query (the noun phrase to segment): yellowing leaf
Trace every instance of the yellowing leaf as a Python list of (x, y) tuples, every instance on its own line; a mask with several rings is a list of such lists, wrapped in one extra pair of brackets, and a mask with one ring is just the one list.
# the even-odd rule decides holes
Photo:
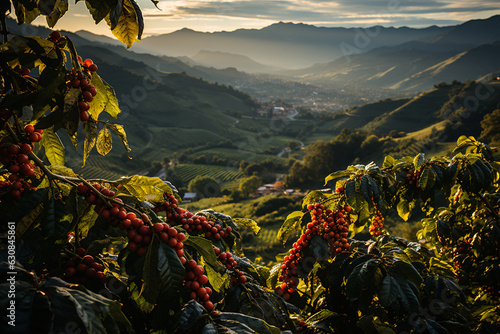
[(122, 125), (112, 124), (107, 124), (111, 129), (115, 131), (115, 132), (120, 138), (125, 149), (127, 153), (131, 151), (130, 147), (129, 147), (127, 139), (126, 134)]
[(156, 177), (149, 177), (134, 175), (134, 176), (118, 180), (117, 182), (121, 184), (119, 196), (121, 192), (122, 193), (134, 196), (141, 200), (146, 200), (151, 202), (162, 201), (164, 193), (172, 194), (171, 188), (164, 182), (160, 179)]
[(246, 218), (233, 218), (233, 221), (237, 224), (249, 228), (256, 234), (258, 234), (261, 228), (260, 228), (254, 220)]
[(65, 161), (65, 149), (58, 135), (54, 131), (53, 127), (45, 129), (42, 137), (41, 144), (45, 150), (45, 154), (47, 158), (52, 165), (64, 165)]
[(85, 137), (84, 145), (83, 162), (83, 166), (81, 167), (85, 166), (85, 162), (96, 142), (97, 130), (97, 125), (95, 121), (91, 118), (89, 118), (89, 120), (85, 123), (84, 127)]
[(96, 73), (92, 74), (91, 84), (94, 85), (97, 91), (97, 95), (93, 98), (92, 102), (89, 103), (90, 107), (88, 111), (92, 118), (97, 120), (101, 112), (106, 111), (110, 115), (115, 118), (117, 118), (117, 115), (121, 112), (119, 108), (118, 101), (113, 88), (103, 81), (101, 77)]
[[(122, 11), (115, 28), (112, 31), (113, 35), (130, 48), (136, 40), (140, 38), (141, 29), (139, 19), (140, 17), (136, 11), (136, 8), (133, 3), (133, 0), (124, 0), (123, 3)], [(108, 26), (112, 27), (112, 23), (109, 14), (106, 17), (106, 21)]]
[(106, 125), (104, 128), (98, 134), (96, 146), (98, 153), (104, 156), (108, 154), (112, 148), (112, 140), (111, 133)]
[(51, 28), (54, 27), (58, 20), (67, 12), (68, 8), (68, 0), (57, 0), (50, 14), (47, 15), (46, 18), (47, 23)]

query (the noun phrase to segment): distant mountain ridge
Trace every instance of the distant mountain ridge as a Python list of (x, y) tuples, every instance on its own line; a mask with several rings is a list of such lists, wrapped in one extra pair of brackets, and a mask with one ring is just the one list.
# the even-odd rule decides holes
[(487, 19), (470, 21), (457, 26), (442, 34), (433, 38), (426, 38), (393, 46), (386, 46), (370, 50), (362, 54), (343, 57), (328, 63), (317, 64), (295, 71), (282, 72), (300, 80), (304, 80), (316, 84), (326, 84), (330, 82), (343, 82), (347, 84), (394, 89), (420, 91), (429, 89), (435, 84), (441, 81), (451, 81), (456, 79), (460, 81), (479, 79), (489, 73), (500, 71), (499, 53), (500, 41), (500, 14)]
[[(331, 61), (343, 55), (343, 50), (348, 44), (362, 52), (382, 46), (393, 46), (413, 40), (436, 37), (440, 34), (449, 31), (453, 27), (431, 27), (419, 29), (405, 27), (399, 28), (387, 28), (379, 26), (370, 27), (366, 30), (359, 28), (334, 28), (318, 27), (301, 23), (288, 23), (280, 22), (260, 29), (240, 29), (229, 32), (224, 31), (211, 33), (200, 32), (185, 28), (171, 33), (148, 37), (143, 39), (140, 44), (141, 48), (155, 54), (174, 56), (191, 56), (203, 50), (242, 54), (257, 62), (274, 66), (294, 68), (303, 67), (315, 63)], [(366, 43), (365, 38), (369, 38)]]
[(196, 64), (204, 66), (213, 67), (217, 69), (222, 69), (232, 67), (236, 68), (241, 71), (249, 73), (258, 73), (279, 71), (279, 68), (262, 64), (257, 62), (246, 56), (230, 53), (215, 51), (202, 50), (193, 56), (189, 57), (189, 59), (193, 60)]

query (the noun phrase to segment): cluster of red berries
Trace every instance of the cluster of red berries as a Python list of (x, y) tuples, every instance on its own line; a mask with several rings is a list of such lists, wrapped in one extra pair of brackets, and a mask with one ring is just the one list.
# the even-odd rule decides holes
[(227, 269), (232, 271), (232, 275), (231, 280), (234, 285), (241, 284), (247, 283), (247, 279), (245, 275), (244, 277), (244, 272), (237, 270), (237, 263), (234, 259), (231, 253), (227, 252), (221, 252), (219, 248), (215, 247), (214, 246), (214, 251), (215, 253), (218, 257), (218, 259), (226, 268)]
[(67, 84), (68, 88), (78, 88), (82, 91), (79, 97), (78, 107), (80, 111), (80, 120), (85, 123), (89, 118), (88, 110), (91, 108), (89, 104), (97, 94), (97, 89), (92, 85), (88, 83), (91, 79), (91, 73), (97, 71), (97, 65), (95, 65), (91, 59), (86, 59), (83, 63), (80, 57), (78, 60), (82, 65), (83, 72), (73, 68), (72, 71), (67, 74)]
[(298, 282), (299, 267), (303, 259), (301, 252), (308, 246), (313, 235), (323, 235), (323, 238), (329, 240), (329, 244), (332, 255), (350, 251), (350, 246), (347, 241), (348, 232), (351, 221), (348, 214), (352, 209), (347, 206), (334, 211), (325, 209), (324, 205), (318, 203), (308, 205), (307, 209), (310, 211), (312, 220), (307, 226), (307, 229), (293, 245), (289, 252), (289, 255), (285, 256), (283, 264), (281, 265), (282, 273), (278, 280), (281, 284), (274, 290), (286, 300), (290, 300), (290, 294), (295, 293)]
[(208, 312), (212, 311), (214, 307), (213, 303), (209, 300), (211, 295), (213, 292), (210, 287), (202, 287), (208, 283), (208, 277), (204, 274), (205, 272), (203, 267), (197, 264), (196, 260), (191, 260), (186, 263), (187, 273), (184, 282), (184, 286), (186, 290), (191, 290), (190, 299), (195, 300), (202, 304)]
[[(175, 250), (178, 257), (183, 265), (187, 262), (186, 258), (184, 257), (183, 242), (186, 238), (185, 234), (181, 232), (178, 232), (175, 228), (171, 227), (166, 223), (155, 223), (152, 228), (153, 231), (159, 235), (160, 240), (166, 243)], [(137, 242), (137, 240), (135, 239), (132, 241)], [(129, 230), (129, 234), (131, 233)]]
[[(112, 207), (106, 206), (96, 193), (85, 184), (82, 183), (78, 185), (77, 190), (80, 195), (85, 196), (86, 201), (91, 204), (95, 205), (94, 209), (101, 219), (109, 221), (113, 227), (118, 227), (123, 230), (127, 230), (127, 234), (129, 241), (127, 247), (130, 252), (134, 252), (140, 256), (144, 255), (147, 251), (147, 247), (151, 241), (153, 231), (150, 226), (144, 224), (149, 222), (149, 218), (144, 214), (139, 218), (134, 212), (127, 212), (126, 208), (121, 204), (121, 200), (117, 198), (114, 200), (120, 203), (112, 202)], [(102, 195), (108, 197), (113, 197), (115, 192), (98, 184), (91, 185)]]
[(323, 227), (324, 231), (323, 238), (329, 241), (330, 253), (333, 255), (350, 251), (350, 246), (347, 239), (349, 228), (351, 221), (349, 214), (352, 210), (351, 207), (347, 206), (338, 209), (334, 211), (330, 210), (325, 210), (320, 206), (311, 211), (312, 218), (312, 222)]
[(224, 229), (221, 225), (209, 220), (204, 216), (194, 214), (184, 209), (178, 207), (178, 202), (174, 195), (167, 195), (164, 203), (154, 208), (154, 212), (166, 212), (167, 221), (175, 225), (181, 225), (187, 232), (203, 235), (207, 238), (213, 238), (216, 240), (227, 237), (232, 232), (232, 228), (228, 226)]
[(370, 225), (369, 230), (370, 235), (374, 236), (378, 236), (382, 234), (383, 233), (384, 219), (383, 215), (382, 214), (378, 209), (376, 213), (374, 216)]
[(11, 174), (6, 182), (3, 182), (1, 189), (7, 188), (12, 199), (16, 200), (20, 199), (21, 195), (24, 190), (30, 190), (35, 189), (26, 180), (26, 178), (33, 178), (35, 175), (35, 167), (31, 162), (28, 156), (33, 150), (33, 142), (38, 142), (41, 140), (43, 131), (42, 129), (36, 129), (30, 124), (25, 127), (25, 133), (23, 138), (19, 138), (24, 142), (19, 145), (15, 144), (4, 144), (0, 150), (0, 162)]
[(94, 257), (90, 255), (86, 255), (86, 250), (80, 247), (76, 249), (76, 254), (65, 263), (65, 278), (67, 282), (73, 283), (84, 284), (91, 281), (100, 281), (105, 283), (106, 279), (106, 275), (103, 273), (104, 267), (103, 265), (95, 261)]
[(421, 172), (422, 170), (420, 169), (416, 171), (414, 165), (411, 165), (406, 175), (406, 178), (408, 182), (408, 184), (412, 185), (415, 184), (418, 189), (419, 187), (419, 183), (417, 182), (420, 177)]

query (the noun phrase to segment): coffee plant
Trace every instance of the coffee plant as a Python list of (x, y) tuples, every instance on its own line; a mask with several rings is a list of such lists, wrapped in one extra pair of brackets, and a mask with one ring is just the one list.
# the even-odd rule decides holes
[[(71, 40), (55, 30), (47, 36), (9, 35), (5, 17), (13, 6), (19, 23), (29, 23), (41, 14), (52, 28), (68, 9), (68, 1), (14, 0), (2, 2), (0, 14), (3, 42), (0, 48), (0, 195), (1, 224), (0, 303), (3, 310), (1, 333), (340, 333), (500, 333), (500, 193), (500, 164), (494, 157), (495, 150), (467, 135), (458, 139), (454, 157), (427, 158), (424, 154), (397, 159), (387, 156), (381, 168), (374, 163), (352, 166), (325, 177), (330, 189), (310, 192), (303, 200), (302, 210), (290, 214), (279, 231), (279, 240), (296, 239), (291, 250), (276, 257), (276, 263), (268, 268), (245, 258), (240, 229), (261, 230), (251, 218), (233, 218), (209, 209), (194, 213), (182, 208), (175, 186), (158, 178), (135, 175), (114, 180), (86, 180), (65, 166), (65, 150), (59, 137), (66, 134), (75, 147), (83, 139), (83, 165), (94, 147), (104, 156), (112, 149), (111, 130), (118, 136), (126, 151), (130, 152), (124, 127), (99, 117), (104, 112), (116, 119), (121, 112), (114, 91), (99, 75), (98, 64), (80, 58)], [(118, 39), (130, 46), (141, 37), (143, 22), (140, 8), (134, 0), (84, 1), (96, 23), (104, 19)], [(418, 207), (425, 215), (415, 243), (389, 234), (383, 218), (394, 212), (407, 222)]]

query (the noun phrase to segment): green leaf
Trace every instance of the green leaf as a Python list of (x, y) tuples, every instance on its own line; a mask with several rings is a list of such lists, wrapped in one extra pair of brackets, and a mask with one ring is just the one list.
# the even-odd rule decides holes
[(67, 329), (67, 322), (79, 319), (84, 326), (83, 328), (89, 333), (120, 333), (121, 328), (125, 333), (132, 333), (133, 331), (131, 326), (124, 314), (120, 310), (121, 307), (119, 303), (92, 292), (80, 285), (74, 285), (69, 288), (62, 286), (58, 286), (66, 283), (58, 283), (54, 278), (48, 281), (55, 284), (44, 288), (51, 301), (51, 306), (55, 306), (55, 299), (62, 300), (66, 300), (66, 304), (60, 305), (57, 310), (65, 312), (72, 311), (73, 316), (60, 317), (53, 308), (54, 318), (61, 317), (60, 321), (66, 323)]
[[(233, 321), (242, 325), (244, 325), (256, 332), (254, 333), (265, 334), (280, 334), (281, 332), (277, 327), (267, 324), (264, 320), (254, 317), (239, 313), (222, 312), (220, 315), (220, 320)], [(240, 333), (240, 331), (236, 331), (236, 333)]]
[[(41, 74), (39, 78), (37, 87), (38, 93), (35, 100), (33, 104), (33, 121), (43, 116), (49, 107), (48, 105), (53, 98), (58, 94), (63, 94), (58, 90), (61, 86), (65, 88), (66, 76), (66, 72), (64, 68), (59, 69), (55, 69), (48, 67), (46, 67)], [(59, 107), (62, 109), (64, 108), (64, 104)]]
[(244, 218), (233, 218), (234, 223), (249, 228), (256, 234), (258, 234), (261, 228), (257, 225), (257, 222), (252, 219)]
[(420, 167), (422, 167), (425, 161), (425, 155), (422, 153), (420, 153), (416, 155), (413, 161), (414, 166), (416, 171), (420, 169)]
[(124, 147), (127, 153), (131, 151), (130, 147), (129, 147), (127, 139), (126, 134), (122, 125), (112, 124), (108, 124), (110, 123), (106, 124), (118, 135), (121, 140)]
[(374, 182), (372, 178), (368, 175), (366, 174), (361, 177), (360, 184), (360, 190), (366, 201), (372, 202), (373, 192), (371, 188), (370, 182)]
[(323, 192), (315, 190), (313, 190), (303, 198), (302, 204), (302, 208), (305, 209), (306, 209), (309, 204), (313, 204), (321, 202), (328, 197), (323, 193)]
[(52, 166), (47, 166), (48, 169), (53, 172), (60, 175), (65, 176), (73, 177), (77, 177), (77, 174), (71, 169), (67, 167), (60, 165), (50, 165)]
[(97, 140), (96, 146), (98, 153), (104, 156), (108, 154), (111, 151), (112, 147), (112, 140), (111, 133), (106, 125), (100, 130), (100, 131), (98, 135)]
[(202, 314), (206, 312), (204, 308), (200, 304), (193, 300), (190, 300), (176, 316), (179, 320), (178, 321), (179, 330), (186, 331), (194, 325)]
[[(142, 29), (140, 25), (140, 13), (138, 14), (136, 6), (134, 6), (133, 0), (124, 0), (123, 3), (122, 11), (115, 28), (112, 31), (113, 35), (119, 39), (122, 42), (129, 48), (133, 45), (136, 40), (140, 39), (140, 35)], [(108, 26), (112, 27), (112, 23), (109, 14), (106, 19)]]
[(354, 267), (347, 279), (346, 286), (347, 296), (351, 301), (355, 301), (361, 298), (366, 298), (373, 295), (374, 291), (374, 285), (376, 280), (377, 272), (381, 271), (377, 269), (379, 265), (377, 259), (370, 259), (366, 261), (361, 263)]
[[(170, 247), (167, 243), (161, 242), (158, 254), (158, 267), (157, 267), (161, 283), (159, 286), (160, 289), (159, 302), (169, 304), (172, 302), (172, 298), (178, 299), (177, 290), (180, 288), (185, 275), (185, 269), (178, 257), (174, 249)], [(158, 286), (156, 286), (157, 290)]]
[(189, 238), (184, 241), (184, 245), (191, 247), (198, 251), (199, 254), (202, 255), (206, 263), (215, 268), (220, 267), (217, 261), (217, 257), (214, 251), (212, 242), (208, 239), (202, 237), (196, 236), (189, 236)]
[(447, 262), (434, 257), (433, 256), (430, 260), (429, 265), (429, 271), (433, 273), (441, 273), (449, 277), (453, 277), (455, 276), (455, 272), (453, 266), (449, 263)]
[(472, 146), (474, 146), (481, 143), (477, 142), (473, 136), (469, 136), (461, 135), (457, 140), (457, 145), (454, 149), (453, 152), (455, 152), (467, 147)]
[(386, 157), (385, 155), (384, 161), (382, 167), (382, 168), (386, 169), (387, 168), (391, 168), (395, 165), (396, 161), (392, 156), (388, 155)]
[(140, 41), (144, 30), (144, 20), (142, 14), (142, 12), (139, 6), (136, 2), (135, 0), (131, 0), (131, 2), (135, 10), (137, 17), (137, 23), (139, 27), (139, 29), (137, 39), (138, 40)]
[(357, 208), (354, 206), (357, 205), (356, 200), (356, 182), (353, 180), (349, 180), (345, 185), (345, 192), (347, 199), (348, 204), (354, 209), (357, 211), (359, 210), (359, 207)]
[(143, 285), (140, 294), (148, 303), (155, 304), (159, 295), (160, 291), (157, 287), (161, 284), (160, 277), (158, 270), (158, 255), (160, 243), (154, 236), (149, 245), (145, 258), (142, 274)]
[(51, 12), (46, 16), (46, 20), (49, 27), (53, 28), (59, 19), (67, 12), (68, 8), (68, 0), (56, 0), (55, 4)]
[(90, 117), (86, 123), (85, 121), (84, 127), (85, 139), (84, 143), (83, 162), (83, 166), (81, 167), (85, 166), (86, 159), (87, 159), (92, 149), (95, 145), (97, 134), (97, 123), (91, 118)]
[(394, 274), (395, 274), (405, 278), (406, 279), (414, 283), (417, 287), (421, 285), (423, 281), (423, 280), (420, 274), (415, 268), (412, 264), (401, 261), (395, 261), (391, 270)]
[(205, 267), (207, 277), (209, 278), (209, 281), (214, 291), (221, 293), (231, 287), (231, 278), (227, 272), (220, 273), (209, 265)]
[(96, 121), (100, 114), (104, 111), (106, 112), (114, 118), (117, 118), (117, 115), (121, 112), (119, 108), (118, 101), (115, 93), (112, 87), (102, 80), (102, 78), (94, 71), (90, 83), (96, 87), (97, 94), (89, 104), (90, 106), (88, 112)]
[(429, 166), (425, 166), (427, 167), (424, 167), (422, 172), (418, 180), (420, 188), (423, 190), (427, 190), (432, 188), (434, 186), (435, 180), (435, 175), (434, 173)]
[(349, 171), (337, 171), (333, 173), (332, 173), (325, 178), (325, 182), (324, 185), (326, 185), (330, 180), (334, 180), (338, 178), (348, 177), (349, 176), (353, 174), (353, 172)]
[(111, 9), (107, 2), (108, 1), (98, 0), (86, 0), (85, 2), (88, 9), (90, 13), (96, 24), (103, 20), (110, 12)]
[(396, 281), (391, 275), (386, 275), (383, 280), (381, 288), (378, 294), (380, 301), (383, 306), (390, 306), (396, 302), (400, 296), (400, 290)]
[(138, 307), (143, 311), (147, 313), (149, 313), (153, 310), (156, 305), (148, 302), (143, 298), (145, 297), (140, 296), (140, 291), (136, 283), (134, 282), (130, 282), (129, 285), (130, 295), (132, 299), (136, 302)]
[(284, 223), (281, 227), (278, 232), (277, 238), (285, 244), (292, 232), (298, 229), (300, 229), (300, 222), (304, 214), (303, 212), (299, 211), (295, 211), (288, 215)]
[(78, 127), (80, 120), (79, 116), (80, 114), (78, 106), (78, 99), (81, 92), (79, 89), (69, 89), (65, 96), (64, 100), (63, 115), (63, 119), (64, 125), (70, 137), (75, 148), (77, 147), (78, 141), (76, 135)]
[(397, 210), (400, 217), (405, 221), (407, 221), (409, 218), (414, 205), (414, 202), (408, 202), (407, 200), (400, 199), (400, 200), (397, 205)]
[(338, 315), (338, 314), (332, 311), (325, 309), (322, 310), (312, 315), (304, 321), (310, 325), (319, 322), (323, 321), (331, 317), (339, 316)]
[(266, 284), (269, 289), (274, 289), (278, 283), (278, 279), (281, 269), (281, 264), (283, 263), (277, 263), (271, 268), (269, 276), (266, 281)]
[(53, 128), (44, 129), (44, 133), (42, 137), (41, 144), (44, 147), (47, 158), (52, 165), (59, 165), (64, 166), (65, 162), (65, 149), (57, 133), (55, 133)]
[(157, 177), (151, 177), (136, 175), (129, 177), (121, 179), (115, 182), (122, 185), (119, 189), (118, 197), (120, 193), (133, 196), (142, 201), (151, 201), (149, 202), (162, 201), (164, 193), (172, 194), (172, 189), (163, 181)]
[(85, 238), (88, 234), (89, 230), (93, 227), (98, 217), (98, 214), (94, 211), (92, 206), (87, 203), (83, 200), (80, 200), (79, 207), (81, 211), (81, 208), (85, 208), (79, 219), (78, 224), (78, 228), (82, 238)]

